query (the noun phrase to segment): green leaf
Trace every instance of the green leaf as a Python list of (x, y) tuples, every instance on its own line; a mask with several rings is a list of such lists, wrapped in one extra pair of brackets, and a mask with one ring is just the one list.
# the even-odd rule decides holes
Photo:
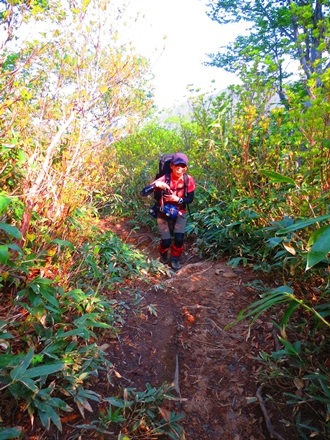
[(330, 219), (330, 213), (326, 215), (322, 216), (311, 219), (300, 221), (286, 228), (280, 230), (275, 233), (277, 234), (286, 234), (297, 230), (302, 229), (316, 223)]
[(0, 195), (0, 214), (5, 211), (6, 207), (10, 204), (11, 200), (9, 197), (8, 197), (3, 193), (1, 194)]
[(86, 335), (86, 328), (82, 327), (81, 327), (65, 332), (61, 333), (61, 331), (60, 330), (57, 334), (57, 337), (63, 339), (70, 336), (78, 336), (85, 337)]
[(51, 420), (59, 430), (60, 431), (62, 431), (62, 426), (61, 421), (59, 416), (50, 405), (47, 409), (47, 413), (48, 413)]
[(308, 245), (309, 247), (313, 245), (320, 237), (327, 228), (329, 228), (330, 225), (327, 225), (320, 228), (319, 228), (313, 232), (309, 238), (308, 243)]
[(48, 414), (46, 412), (39, 410), (38, 413), (40, 419), (44, 427), (48, 430), (50, 426), (50, 418)]
[(58, 239), (53, 239), (55, 240), (51, 240), (50, 243), (55, 244), (60, 244), (60, 245), (68, 247), (70, 250), (74, 251), (75, 249), (73, 245), (69, 241)]
[(59, 304), (55, 297), (50, 294), (44, 289), (41, 288), (40, 290), (40, 294), (50, 303), (57, 308), (59, 307)]
[(25, 376), (18, 380), (35, 394), (37, 393), (39, 388), (37, 386), (34, 381), (29, 378)]
[(21, 239), (22, 237), (21, 233), (20, 232), (16, 227), (9, 225), (5, 223), (0, 222), (0, 229), (4, 230), (8, 234), (18, 239)]
[(7, 245), (0, 245), (0, 263), (6, 264), (9, 258), (9, 254), (8, 247)]
[(289, 305), (284, 314), (281, 325), (282, 325), (282, 328), (285, 328), (294, 310), (300, 306), (300, 305), (297, 301), (293, 300), (292, 300)]
[(330, 150), (330, 140), (328, 139), (323, 139), (322, 141), (322, 145), (326, 148), (329, 148)]
[(296, 186), (296, 184), (294, 180), (289, 177), (285, 176), (270, 170), (260, 170), (259, 172), (267, 177), (269, 177), (273, 182), (284, 183), (288, 183), (293, 185)]
[[(269, 292), (259, 300), (253, 303), (246, 308), (240, 311), (236, 319), (236, 323), (248, 318), (252, 317), (250, 325), (265, 311), (276, 305), (289, 301), (293, 292), (291, 288), (287, 286), (281, 286), (276, 289)], [(228, 324), (225, 329), (230, 327), (235, 324)]]
[(13, 339), (14, 337), (11, 333), (7, 332), (3, 333), (0, 332), (0, 339)]
[(10, 376), (13, 381), (17, 381), (21, 379), (20, 378), (24, 376), (26, 371), (32, 360), (34, 355), (34, 351), (31, 349), (21, 363), (10, 372)]
[(329, 380), (325, 380), (325, 381), (321, 378), (319, 378), (319, 381), (321, 385), (323, 392), (326, 394), (328, 402), (329, 402), (330, 397)]
[(24, 357), (24, 355), (18, 354), (20, 355), (4, 354), (0, 354), (0, 367), (5, 368), (12, 367), (18, 364)]
[(7, 326), (9, 322), (7, 321), (0, 320), (0, 329), (1, 329)]
[(77, 326), (87, 326), (103, 328), (108, 328), (112, 327), (110, 325), (103, 322), (96, 321), (96, 320), (92, 318), (98, 318), (100, 314), (93, 313), (89, 313), (91, 314), (86, 314), (82, 316), (75, 320), (74, 319), (74, 324)]
[(52, 364), (48, 364), (40, 366), (26, 370), (25, 375), (24, 373), (24, 378), (30, 378), (30, 379), (34, 378), (38, 378), (43, 376), (47, 376), (63, 369), (65, 365), (65, 364), (61, 362), (61, 363)]
[(299, 356), (299, 355), (301, 351), (301, 344), (299, 341), (294, 344), (294, 345), (280, 336), (277, 337), (286, 348), (289, 354), (293, 354)]
[(306, 271), (324, 259), (330, 251), (330, 225), (328, 225), (322, 229), (321, 235), (317, 234), (317, 238), (314, 244), (309, 252), (307, 256), (307, 262)]
[(35, 277), (33, 281), (30, 285), (34, 284), (36, 285), (40, 284), (49, 285), (55, 282), (54, 281), (54, 280), (46, 278), (39, 277)]
[(87, 322), (95, 320), (93, 319), (99, 317), (99, 314), (97, 313), (87, 313), (82, 316), (74, 320), (74, 323), (77, 325), (85, 325), (86, 323)]
[[(91, 390), (88, 390), (80, 389), (78, 393), (79, 396), (92, 400), (99, 402), (100, 401), (99, 397), (101, 396), (95, 392)], [(82, 376), (80, 374), (79, 378), (80, 380)]]
[(123, 408), (126, 406), (126, 403), (122, 400), (118, 398), (114, 397), (107, 397), (109, 398), (104, 398), (103, 400), (108, 402), (112, 405), (116, 407)]
[(18, 150), (17, 153), (18, 162), (17, 160), (17, 166), (21, 166), (23, 164), (28, 161), (29, 158), (27, 154), (22, 150)]
[(18, 245), (11, 243), (9, 245), (8, 243), (8, 248), (11, 249), (12, 249), (18, 252), (19, 254), (24, 255), (24, 253), (22, 249)]
[(314, 309), (319, 315), (325, 318), (325, 317), (330, 316), (330, 303), (326, 303), (324, 304), (320, 304), (315, 306)]
[(15, 428), (0, 428), (0, 440), (5, 440), (14, 439), (18, 437), (21, 438), (24, 434), (24, 432), (22, 428), (18, 427), (13, 427)]

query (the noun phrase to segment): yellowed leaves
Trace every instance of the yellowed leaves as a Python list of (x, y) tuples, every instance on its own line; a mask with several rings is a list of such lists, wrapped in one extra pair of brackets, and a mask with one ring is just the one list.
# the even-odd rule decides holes
[(283, 242), (283, 246), (290, 254), (295, 255), (296, 255), (296, 251), (293, 246), (292, 246), (290, 242)]

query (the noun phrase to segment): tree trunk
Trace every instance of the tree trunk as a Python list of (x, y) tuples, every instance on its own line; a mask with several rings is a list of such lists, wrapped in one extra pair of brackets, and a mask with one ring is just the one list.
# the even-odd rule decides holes
[(40, 193), (46, 177), (48, 174), (51, 167), (51, 161), (55, 148), (59, 142), (63, 134), (67, 129), (74, 119), (76, 112), (72, 111), (69, 117), (63, 124), (52, 140), (46, 151), (43, 163), (39, 174), (29, 190), (26, 195), (25, 201), (26, 205), (26, 209), (23, 215), (22, 222), (20, 230), (22, 235), (22, 245), (24, 245), (26, 235), (28, 231), (33, 210), (37, 202), (37, 198)]

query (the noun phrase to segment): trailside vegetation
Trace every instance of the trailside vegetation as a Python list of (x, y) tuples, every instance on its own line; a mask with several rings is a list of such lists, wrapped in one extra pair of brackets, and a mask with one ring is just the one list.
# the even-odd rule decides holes
[[(118, 239), (114, 234), (98, 232), (98, 216), (129, 217), (134, 228), (142, 224), (155, 228), (155, 222), (147, 213), (150, 201), (139, 197), (139, 190), (154, 178), (160, 155), (181, 150), (189, 156), (189, 171), (198, 183), (187, 229), (196, 251), (202, 258), (225, 258), (232, 267), (248, 265), (276, 282), (259, 286), (256, 301), (240, 313), (236, 320), (248, 319), (251, 326), (260, 314), (270, 311), (279, 344), (273, 353), (260, 353), (260, 382), (269, 388), (280, 387), (288, 404), (292, 406), (292, 418), (284, 422), (293, 424), (302, 438), (328, 438), (330, 433), (329, 286), (330, 217), (329, 206), (330, 174), (330, 72), (328, 66), (329, 2), (311, 1), (302, 2), (226, 1), (210, 2), (210, 16), (221, 23), (243, 20), (252, 23), (250, 33), (213, 57), (212, 64), (234, 71), (242, 82), (217, 95), (191, 95), (189, 113), (160, 120), (152, 112), (149, 62), (133, 52), (120, 40), (121, 8), (100, 0), (58, 4), (51, 2), (3, 3), (1, 55), (0, 236), (0, 365), (1, 415), (17, 403), (29, 415), (32, 426), (37, 418), (44, 427), (62, 429), (61, 414), (78, 408), (81, 414), (92, 410), (91, 403), (100, 401), (91, 384), (101, 371), (110, 383), (115, 371), (106, 347), (99, 347), (95, 341), (104, 330), (116, 333), (122, 318), (120, 300), (109, 300), (105, 293), (117, 288), (124, 279), (143, 279), (164, 269)], [(149, 425), (150, 435), (166, 434), (170, 439), (185, 438), (179, 424), (182, 414), (171, 414), (165, 424), (160, 402), (174, 398), (167, 384), (158, 390), (149, 385), (144, 393), (131, 390), (122, 397), (107, 397), (108, 412), (91, 425), (80, 427), (104, 433), (114, 424), (125, 426), (129, 433), (138, 433), (139, 418)], [(20, 426), (5, 424), (1, 417), (0, 428), (1, 438), (14, 438), (24, 434)], [(291, 77), (283, 67), (288, 56), (301, 65), (300, 76)], [(39, 30), (31, 39), (23, 39), (25, 25)]]
[[(150, 111), (152, 91), (148, 61), (137, 53), (122, 37), (124, 7), (122, 3), (85, 0), (81, 2), (1, 2), (1, 63), (0, 134), (0, 285), (1, 297), (0, 332), (0, 438), (23, 438), (25, 430), (15, 416), (17, 410), (29, 417), (31, 427), (37, 425), (62, 431), (63, 414), (79, 410), (82, 416), (92, 411), (91, 403), (99, 403), (99, 396), (92, 388), (93, 381), (103, 373), (110, 385), (115, 372), (106, 345), (100, 346), (96, 342), (105, 330), (115, 336), (122, 321), (121, 312), (123, 305), (108, 294), (118, 286), (133, 277), (147, 280), (148, 276), (164, 270), (157, 262), (152, 262), (110, 233), (100, 233), (96, 227), (97, 197), (112, 179), (119, 181), (120, 171), (116, 158), (115, 142), (131, 133)], [(149, 399), (154, 399), (153, 412), (143, 424), (152, 432), (167, 433), (175, 439), (181, 428), (177, 425), (179, 414), (164, 423), (161, 403), (171, 398), (171, 386), (158, 390), (151, 388), (146, 391)], [(105, 434), (108, 423), (124, 423), (123, 416), (113, 417), (112, 410), (119, 405), (109, 400), (108, 422), (105, 416), (100, 425)], [(135, 431), (140, 430), (132, 416), (129, 422)], [(105, 148), (107, 168), (102, 171)], [(131, 294), (138, 300), (138, 292), (130, 289)]]

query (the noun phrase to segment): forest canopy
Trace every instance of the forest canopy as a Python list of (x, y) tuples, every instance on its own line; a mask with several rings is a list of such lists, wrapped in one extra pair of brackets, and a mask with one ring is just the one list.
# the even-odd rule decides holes
[(272, 78), (279, 94), (284, 100), (283, 89), (284, 80), (292, 74), (292, 68), (287, 68), (288, 58), (298, 63), (303, 74), (307, 92), (312, 93), (307, 82), (316, 76), (320, 82), (320, 75), (329, 68), (329, 23), (330, 3), (326, 1), (294, 1), (290, 0), (276, 1), (244, 1), (213, 1), (208, 4), (208, 14), (210, 18), (220, 24), (235, 23), (245, 23), (248, 28), (247, 35), (241, 35), (227, 47), (222, 47), (218, 54), (210, 54), (211, 61), (207, 64), (223, 68), (231, 72), (239, 73), (243, 65), (253, 65), (255, 61), (260, 61), (259, 74), (266, 79)]

